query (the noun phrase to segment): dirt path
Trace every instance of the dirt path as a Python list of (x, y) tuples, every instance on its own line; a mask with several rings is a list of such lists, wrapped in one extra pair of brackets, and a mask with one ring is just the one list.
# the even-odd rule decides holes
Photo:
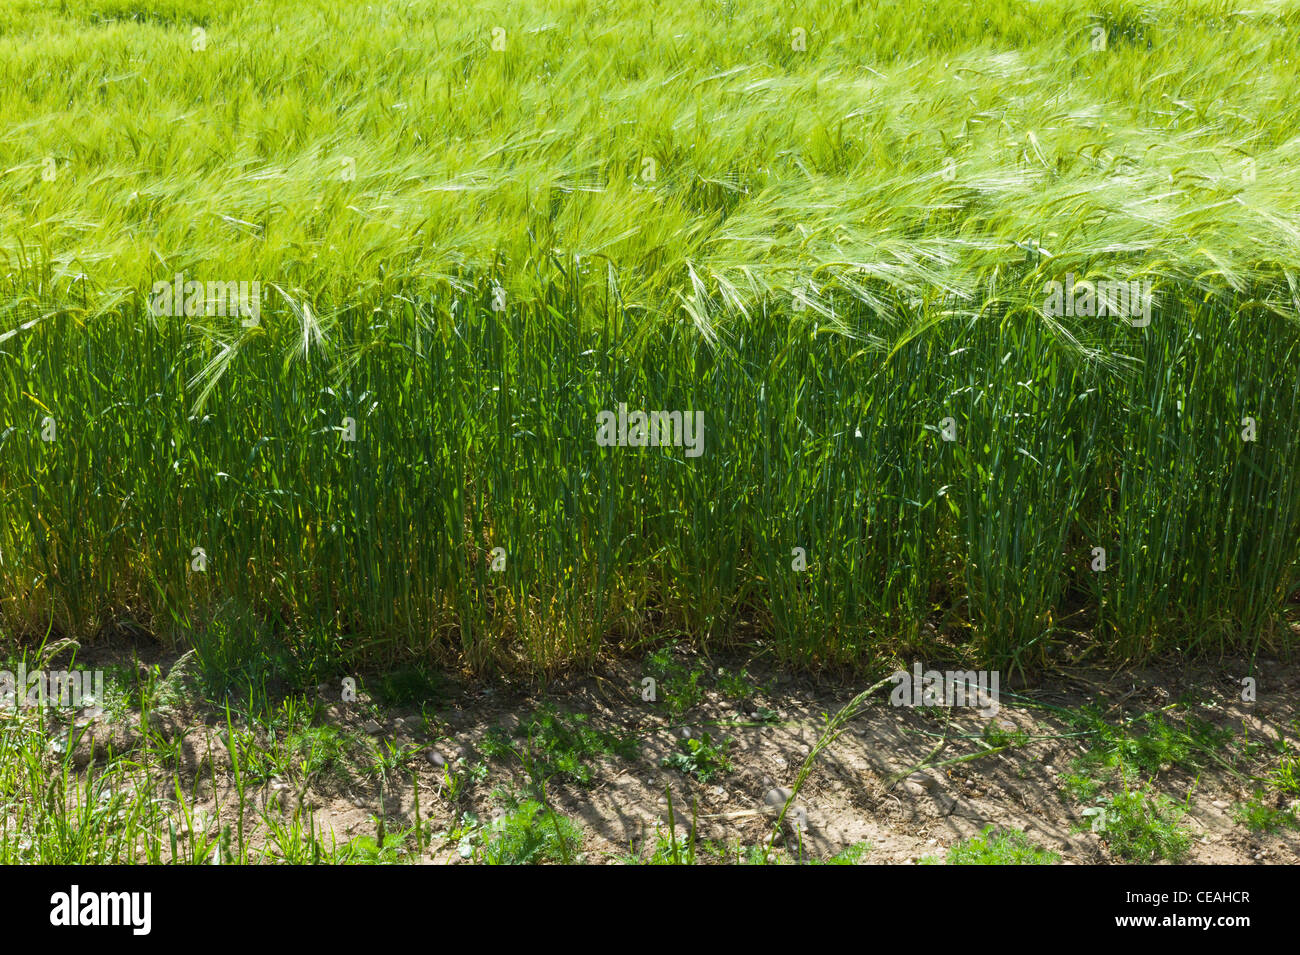
[[(1300, 668), (1271, 662), (1257, 666), (1258, 700), (1242, 700), (1244, 665), (1060, 671), (1027, 685), (1004, 687), (996, 716), (971, 708), (890, 706), (887, 686), (819, 756), (788, 809), (772, 861), (827, 859), (856, 845), (858, 862), (907, 864), (945, 859), (947, 850), (991, 827), (1022, 832), (1028, 842), (1076, 865), (1141, 860), (1106, 818), (1126, 790), (1143, 793), (1142, 810), (1186, 837), (1185, 848), (1166, 857), (1197, 863), (1290, 863), (1297, 859), (1296, 794), (1277, 782), (1298, 751)], [(597, 675), (560, 681), (544, 688), (442, 682), (432, 705), (384, 706), (364, 692), (343, 703), (340, 685), (321, 685), (311, 723), (339, 735), (353, 752), (394, 753), (388, 772), (366, 771), (364, 758), (341, 757), (320, 773), (254, 773), (253, 812), (289, 814), (305, 810), (340, 841), (375, 831), (380, 816), (388, 833), (414, 829), (418, 781), (423, 851), (408, 854), (425, 862), (461, 863), (491, 832), (485, 826), (545, 778), (545, 801), (580, 827), (583, 860), (594, 863), (646, 858), (667, 841), (670, 791), (679, 840), (686, 840), (695, 817), (698, 862), (752, 861), (774, 829), (768, 803), (781, 804), (826, 724), (863, 686), (790, 678), (751, 661), (663, 656), (659, 657), (654, 700), (643, 699), (650, 664), (641, 660), (613, 664)], [(197, 709), (152, 716), (152, 732), (173, 741), (181, 780), (191, 788), (206, 819), (229, 810), (235, 794), (225, 722)], [(1284, 815), (1273, 831), (1252, 831), (1240, 817), (1249, 804)], [(108, 724), (93, 730), (101, 752), (107, 741), (129, 751), (131, 730)], [(693, 740), (724, 764), (664, 762), (688, 757)], [(258, 744), (271, 754), (282, 742), (272, 723)], [(1169, 810), (1164, 817), (1149, 808), (1163, 801)]]

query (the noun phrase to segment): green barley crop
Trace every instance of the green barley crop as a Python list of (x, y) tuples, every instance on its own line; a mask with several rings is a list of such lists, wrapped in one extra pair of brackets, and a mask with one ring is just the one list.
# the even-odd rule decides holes
[[(203, 645), (213, 620), (254, 620), (303, 683), (362, 657), (419, 657), (541, 672), (666, 633), (703, 644), (764, 639), (789, 662), (860, 665), (906, 646), (936, 619), (990, 661), (1027, 668), (1049, 657), (1069, 627), (1086, 629), (1119, 657), (1279, 642), (1300, 556), (1300, 337), (1298, 3), (1041, 0), (934, 5), (815, 2), (790, 12), (758, 4), (483, 3), (267, 4), (212, 0), (72, 0), (55, 8), (13, 1), (0, 11), (0, 631), (89, 635), (126, 615), (166, 638)], [(1151, 281), (1155, 301), (1148, 324), (1046, 310), (1046, 283), (1066, 277)], [(703, 414), (703, 452), (598, 445), (597, 415), (620, 407)], [(260, 314), (154, 314), (155, 283), (261, 282)]]

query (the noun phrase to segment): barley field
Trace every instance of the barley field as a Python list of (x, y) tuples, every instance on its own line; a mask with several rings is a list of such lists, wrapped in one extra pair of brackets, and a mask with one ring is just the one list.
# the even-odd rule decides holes
[[(1300, 157), (1300, 0), (813, 0), (809, 3), (443, 0), (0, 0), (0, 863), (965, 864), (1294, 863), (1300, 847)], [(1056, 911), (1065, 879), (967, 880), (955, 890), (987, 911)], [(72, 873), (56, 894), (30, 877), (5, 898), (60, 927), (87, 912)], [(1094, 879), (1070, 919), (1076, 933), (1125, 909)], [(194, 911), (185, 880), (153, 879), (158, 919)], [(134, 933), (156, 931), (133, 895)], [(337, 947), (343, 919), (319, 919)]]
[[(1293, 645), (1286, 619), (1300, 557), (1300, 286), (1300, 98), (1295, 3), (1168, 2), (754, 3), (251, 3), (214, 0), (74, 0), (0, 3), (0, 630), (86, 639), (128, 625), (184, 645), (216, 619), (243, 619), (309, 679), (359, 659), (432, 658), (476, 671), (549, 672), (667, 636), (704, 648), (760, 641), (791, 665), (869, 667), (936, 632), (994, 665), (1031, 669), (1081, 637), (1118, 661)], [(1124, 300), (1103, 315), (1107, 288)]]

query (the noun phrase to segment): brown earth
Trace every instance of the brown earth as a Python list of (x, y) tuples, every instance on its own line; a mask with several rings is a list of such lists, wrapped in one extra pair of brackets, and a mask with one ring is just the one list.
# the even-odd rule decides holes
[[(1115, 863), (1104, 835), (1088, 831), (1082, 805), (1068, 797), (1061, 784), (1084, 746), (1064, 712), (1093, 703), (1111, 723), (1191, 700), (1190, 712), (1235, 733), (1222, 754), (1195, 769), (1173, 765), (1158, 772), (1149, 785), (1187, 807), (1183, 825), (1192, 837), (1188, 863), (1292, 863), (1300, 846), (1296, 829), (1257, 835), (1233, 819), (1232, 806), (1258, 789), (1257, 779), (1278, 759), (1273, 744), (1248, 752), (1240, 744), (1286, 741), (1297, 751), (1300, 667), (1270, 661), (1257, 664), (1258, 701), (1242, 702), (1240, 677), (1250, 672), (1244, 663), (1154, 666), (1130, 670), (1062, 669), (1038, 676), (1028, 685), (1003, 686), (1000, 712), (989, 718), (970, 708), (891, 707), (886, 686), (817, 759), (786, 820), (804, 824), (801, 847), (787, 824), (778, 838), (780, 858), (826, 858), (856, 843), (869, 843), (863, 862), (912, 864), (990, 826), (1024, 831), (1033, 843), (1058, 853), (1065, 864)], [(791, 786), (825, 722), (867, 684), (791, 677), (750, 660), (715, 659), (703, 664), (705, 684), (720, 665), (736, 673), (745, 667), (762, 690), (738, 705), (713, 687), (678, 721), (666, 717), (663, 703), (641, 700), (642, 662), (614, 662), (599, 673), (531, 688), (506, 682), (452, 684), (433, 710), (383, 709), (362, 693), (356, 702), (340, 702), (340, 686), (320, 686), (317, 722), (412, 750), (384, 787), (377, 776), (353, 771), (297, 781), (273, 777), (256, 786), (252, 807), (277, 812), (307, 811), (340, 841), (374, 831), (380, 814), (389, 832), (414, 825), (413, 775), (418, 776), (426, 863), (460, 863), (456, 841), (445, 837), (468, 811), (486, 819), (501, 809), (496, 787), (528, 782), (519, 761), (509, 756), (486, 760), (486, 772), (454, 806), (447, 799), (442, 760), (463, 769), (480, 762), (480, 746), (493, 726), (517, 731), (519, 719), (541, 705), (587, 715), (590, 727), (637, 738), (636, 758), (599, 757), (590, 786), (553, 780), (546, 786), (549, 803), (582, 825), (586, 862), (616, 862), (653, 848), (655, 832), (666, 832), (667, 787), (671, 788), (678, 833), (685, 836), (694, 807), (700, 838), (746, 848), (763, 844), (773, 829), (762, 803), (772, 789)], [(153, 715), (149, 731), (176, 753), (173, 770), (210, 820), (220, 804), (228, 817), (234, 798), (224, 716), (184, 707)], [(661, 764), (684, 736), (708, 732), (715, 741), (730, 736), (732, 771), (706, 784)], [(76, 747), (75, 764), (84, 771), (94, 750), (130, 751), (143, 738), (137, 720), (94, 724)], [(984, 741), (991, 730), (1029, 738), (999, 750)], [(776, 712), (767, 726), (751, 718), (763, 709)], [(161, 794), (171, 788), (170, 772), (157, 775)]]

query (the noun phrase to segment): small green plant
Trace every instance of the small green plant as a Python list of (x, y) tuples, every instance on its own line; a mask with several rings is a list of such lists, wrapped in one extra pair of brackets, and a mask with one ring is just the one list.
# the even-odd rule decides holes
[[(274, 861), (291, 865), (378, 862), (383, 859), (382, 853), (375, 851), (373, 837), (360, 837), (342, 846), (338, 846), (331, 833), (328, 838), (317, 828), (314, 817), (296, 810), (287, 821), (272, 815), (266, 816), (269, 844), (268, 857)], [(396, 851), (399, 836), (393, 835), (388, 849)]]
[(1087, 707), (1076, 715), (1073, 721), (1077, 727), (1093, 735), (1093, 742), (1082, 761), (1084, 766), (1119, 770), (1123, 773), (1149, 776), (1174, 767), (1200, 769), (1233, 738), (1233, 732), (1190, 714), (1185, 715), (1181, 721), (1172, 720), (1164, 711), (1149, 712), (1119, 725), (1107, 723), (1095, 707)]
[(724, 668), (718, 668), (716, 679), (716, 686), (727, 698), (737, 702), (744, 702), (750, 700), (756, 694), (757, 689), (751, 681), (747, 670), (743, 669), (738, 673), (731, 672)]
[(709, 733), (705, 732), (699, 737), (689, 737), (679, 742), (679, 751), (671, 754), (663, 759), (662, 765), (693, 776), (700, 781), (707, 783), (719, 774), (731, 771), (732, 766), (727, 754), (734, 740), (728, 738), (715, 745)]
[(489, 767), (485, 762), (479, 761), (466, 765), (463, 759), (443, 766), (443, 776), (439, 792), (452, 806), (457, 806), (468, 792), (471, 785), (480, 784), (486, 780), (489, 774)]
[(1268, 778), (1269, 785), (1279, 793), (1293, 797), (1300, 796), (1300, 757), (1285, 754), (1281, 759), (1278, 766)]
[(1023, 832), (1012, 830), (999, 830), (989, 824), (979, 834), (963, 841), (950, 848), (947, 854), (947, 863), (953, 865), (1049, 865), (1059, 861), (1058, 854), (1034, 845)]
[(391, 864), (403, 861), (406, 855), (405, 844), (408, 832), (386, 833), (377, 817), (371, 816), (371, 822), (376, 828), (378, 834), (374, 836), (368, 835), (357, 836), (343, 846), (343, 850), (337, 861), (345, 863), (360, 864)]
[(647, 668), (651, 676), (656, 679), (658, 697), (663, 703), (670, 718), (675, 719), (683, 715), (703, 699), (704, 691), (700, 684), (704, 671), (699, 667), (690, 667), (676, 658), (670, 648), (663, 648), (650, 654), (647, 660)]
[[(771, 695), (770, 687), (757, 684), (746, 668), (742, 668), (738, 673), (719, 667), (714, 683), (718, 690), (727, 698), (746, 712), (766, 709), (755, 705), (755, 699), (760, 695)], [(774, 711), (766, 710), (774, 715)]]
[(399, 768), (403, 767), (420, 750), (419, 746), (414, 744), (400, 745), (391, 740), (384, 739), (378, 742), (375, 746), (370, 764), (366, 767), (368, 772), (385, 778)]
[(387, 706), (407, 708), (437, 706), (446, 696), (446, 678), (422, 665), (408, 665), (380, 674), (373, 685), (376, 698)]
[(170, 698), (179, 698), (193, 684), (209, 700), (219, 705), (228, 702), (240, 704), (250, 714), (269, 711), (276, 688), (284, 684), (284, 674), (290, 665), (284, 645), (274, 639), (268, 622), (232, 599), (222, 603), (205, 625), (191, 634), (195, 666), (191, 670), (188, 657), (182, 657), (169, 673), (161, 692)]
[(1233, 808), (1233, 815), (1236, 821), (1254, 832), (1273, 833), (1285, 828), (1300, 829), (1300, 817), (1294, 808), (1271, 805), (1265, 802), (1262, 793), (1257, 792), (1252, 798), (1237, 803)]
[(499, 727), (494, 727), (486, 732), (478, 745), (478, 749), (485, 759), (492, 760), (506, 759), (516, 754), (515, 745), (512, 741), (507, 731)]
[(1093, 815), (1091, 827), (1102, 836), (1112, 852), (1126, 861), (1148, 863), (1164, 860), (1180, 862), (1190, 847), (1190, 836), (1178, 827), (1184, 810), (1159, 793), (1150, 793), (1126, 788), (1095, 808), (1101, 810)]
[(486, 826), (484, 832), (485, 841), (478, 853), (479, 861), (493, 865), (526, 865), (546, 862), (573, 863), (581, 846), (581, 834), (573, 822), (537, 800), (527, 799), (509, 806), (506, 812)]
[(819, 865), (858, 865), (870, 850), (870, 845), (866, 843), (857, 843), (847, 847), (824, 861), (813, 860), (810, 864)]
[(1300, 828), (1300, 799), (1300, 759), (1293, 755), (1290, 742), (1283, 737), (1275, 745), (1279, 755), (1278, 765), (1260, 779), (1264, 785), (1256, 790), (1250, 798), (1235, 805), (1232, 812), (1236, 821), (1254, 832), (1275, 832), (1285, 828)]
[(315, 714), (313, 705), (299, 697), (290, 696), (280, 701), (274, 709), (245, 726), (232, 727), (229, 741), (238, 748), (245, 772), (251, 779), (265, 779), (274, 775), (306, 784), (324, 772), (339, 767), (348, 751), (348, 744), (342, 732), (335, 727), (312, 725)]
[(1076, 768), (1062, 777), (1062, 789), (1069, 798), (1077, 802), (1087, 802), (1093, 799), (1100, 790), (1100, 783), (1087, 772)]
[(1172, 719), (1165, 711), (1150, 712), (1117, 725), (1106, 722), (1096, 706), (1088, 706), (1071, 714), (1069, 722), (1090, 740), (1088, 751), (1072, 760), (1070, 770), (1063, 778), (1062, 789), (1067, 797), (1078, 802), (1090, 802), (1110, 779), (1136, 776), (1149, 778), (1175, 767), (1198, 771), (1211, 762), (1223, 762), (1221, 751), (1233, 737), (1233, 732), (1190, 714), (1185, 715), (1181, 721)]
[(656, 847), (646, 864), (695, 865), (697, 860), (697, 850), (706, 843), (698, 839), (698, 813), (696, 801), (692, 801), (691, 820), (687, 838), (683, 840), (678, 838), (677, 829), (677, 818), (671, 786), (665, 786), (667, 835), (656, 825)]
[(299, 779), (310, 780), (339, 765), (347, 751), (347, 744), (341, 732), (333, 726), (312, 726), (290, 732), (287, 740), (293, 774)]
[(502, 758), (512, 755), (518, 756), (532, 775), (539, 779), (557, 778), (588, 787), (594, 779), (593, 761), (603, 757), (614, 756), (625, 759), (633, 758), (637, 753), (636, 739), (589, 727), (589, 716), (581, 713), (563, 714), (544, 706), (521, 723), (520, 732), (527, 738), (521, 749), (517, 748), (504, 729), (496, 728), (486, 734), (479, 748), (487, 758)]
[(701, 853), (719, 855), (724, 851), (705, 840), (695, 839), (675, 840), (660, 830), (656, 830), (654, 849), (647, 858), (634, 860), (639, 863), (650, 865), (697, 865)]

